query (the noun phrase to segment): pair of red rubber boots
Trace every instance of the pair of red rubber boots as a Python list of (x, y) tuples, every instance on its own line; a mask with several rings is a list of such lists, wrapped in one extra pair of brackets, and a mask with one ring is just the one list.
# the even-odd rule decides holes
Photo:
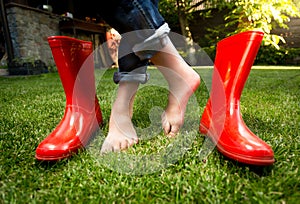
[[(211, 93), (200, 122), (200, 132), (211, 138), (220, 152), (230, 158), (246, 164), (259, 165), (270, 165), (274, 163), (274, 154), (270, 146), (263, 141), (250, 131), (243, 120), (240, 111), (240, 100), (241, 94), (260, 46), (263, 36), (263, 32), (253, 31), (247, 31), (224, 39), (217, 44), (217, 50), (213, 74)], [(69, 157), (87, 144), (102, 122), (101, 110), (96, 95), (94, 75), (94, 68), (92, 50), (92, 43), (64, 36), (53, 36), (48, 39), (66, 96), (66, 105), (64, 117), (52, 133), (43, 141), (39, 145), (36, 150), (36, 158), (40, 160), (57, 160)]]

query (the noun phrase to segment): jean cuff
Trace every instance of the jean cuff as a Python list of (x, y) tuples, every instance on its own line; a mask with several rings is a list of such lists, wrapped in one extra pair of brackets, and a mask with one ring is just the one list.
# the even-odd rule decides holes
[(118, 72), (120, 71), (115, 72), (113, 77), (113, 81), (117, 84), (121, 82), (137, 82), (143, 84), (144, 84), (149, 80), (150, 76), (150, 74), (148, 73), (146, 73), (147, 67), (143, 67), (134, 70), (130, 72)]
[(168, 35), (170, 31), (170, 29), (167, 23), (164, 23), (164, 24), (157, 29), (156, 29), (154, 34), (149, 37), (142, 42), (135, 45), (134, 45), (132, 49), (135, 54), (142, 60), (146, 59), (150, 59), (157, 51), (159, 51), (169, 42)]

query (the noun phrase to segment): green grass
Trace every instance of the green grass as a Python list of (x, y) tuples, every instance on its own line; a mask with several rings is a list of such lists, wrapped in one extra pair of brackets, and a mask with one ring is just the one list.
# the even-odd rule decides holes
[[(156, 81), (157, 84), (143, 86), (140, 90), (135, 105), (134, 124), (139, 128), (142, 139), (140, 143), (126, 152), (104, 156), (99, 155), (100, 146), (107, 132), (107, 122), (109, 118), (110, 110), (117, 86), (111, 80), (113, 69), (102, 74), (97, 70), (97, 93), (103, 113), (104, 125), (88, 148), (69, 159), (54, 163), (46, 163), (35, 160), (35, 148), (55, 127), (63, 115), (65, 98), (58, 74), (50, 74), (26, 77), (0, 77), (0, 175), (0, 203), (189, 203), (297, 203), (300, 197), (299, 153), (300, 131), (300, 70), (262, 70), (252, 69), (242, 95), (241, 108), (244, 120), (251, 130), (273, 147), (276, 161), (273, 166), (259, 167), (244, 165), (226, 158), (215, 149), (205, 159), (198, 157), (205, 138), (197, 132), (199, 120), (208, 96), (204, 82), (191, 102), (187, 114), (186, 133), (179, 135), (177, 139), (166, 139), (157, 127), (156, 120), (157, 114), (165, 105), (167, 92), (160, 80)], [(151, 79), (156, 79), (157, 72), (150, 68)], [(197, 69), (205, 77), (205, 70)]]

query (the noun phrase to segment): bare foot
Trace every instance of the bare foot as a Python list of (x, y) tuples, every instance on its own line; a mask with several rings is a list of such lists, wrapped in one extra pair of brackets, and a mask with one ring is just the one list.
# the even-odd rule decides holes
[(112, 114), (110, 119), (109, 128), (109, 132), (103, 144), (101, 149), (101, 153), (112, 152), (118, 152), (118, 151), (127, 149), (133, 145), (138, 143), (138, 139), (137, 135), (130, 118), (129, 115), (113, 114)]
[[(184, 123), (184, 117), (187, 104), (190, 97), (198, 87), (200, 84), (200, 77), (195, 71), (188, 67), (186, 74), (188, 75), (186, 77), (180, 76), (172, 76), (173, 79), (171, 83), (169, 83), (169, 89), (168, 104), (162, 116), (162, 126), (166, 135), (170, 137), (174, 137), (177, 134)], [(170, 72), (169, 75), (173, 75)]]
[(168, 103), (167, 107), (165, 111), (162, 115), (162, 124), (165, 134), (172, 137), (178, 133), (180, 129), (184, 122), (184, 116), (187, 104), (190, 97), (198, 87), (200, 84), (200, 78), (198, 74), (189, 66), (179, 54), (173, 44), (170, 42), (159, 52), (150, 59), (156, 65), (167, 81), (169, 86), (169, 92)]
[(103, 144), (101, 149), (101, 153), (111, 152), (112, 151), (116, 152), (127, 149), (137, 143), (138, 143), (138, 138), (135, 130), (131, 120), (133, 108), (133, 102), (136, 91), (138, 87), (138, 83), (127, 83), (123, 82), (125, 83), (120, 83), (118, 92), (116, 100), (114, 103), (111, 114), (109, 124), (109, 131), (107, 136)]

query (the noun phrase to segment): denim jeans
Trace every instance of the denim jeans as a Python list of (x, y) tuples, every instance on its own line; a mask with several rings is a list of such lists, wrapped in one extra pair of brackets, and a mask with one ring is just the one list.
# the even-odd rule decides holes
[[(164, 25), (167, 25), (158, 10), (158, 0), (111, 0), (106, 3), (113, 2), (102, 10), (102, 15), (107, 23), (118, 31), (122, 36), (118, 52), (119, 58), (118, 62), (119, 66), (118, 73), (115, 73), (114, 80), (117, 84), (120, 80), (137, 81), (145, 83), (148, 77), (147, 76), (146, 71), (149, 60), (157, 51), (158, 47), (164, 47), (161, 45), (157, 46), (157, 44), (161, 44), (160, 39), (156, 40), (152, 40), (148, 42), (147, 49), (139, 49), (138, 54), (132, 50), (137, 45), (141, 48), (144, 42), (152, 36), (157, 36), (154, 38), (163, 38), (168, 34), (168, 30), (162, 34), (157, 35), (157, 30)], [(149, 49), (152, 45), (153, 49)]]

